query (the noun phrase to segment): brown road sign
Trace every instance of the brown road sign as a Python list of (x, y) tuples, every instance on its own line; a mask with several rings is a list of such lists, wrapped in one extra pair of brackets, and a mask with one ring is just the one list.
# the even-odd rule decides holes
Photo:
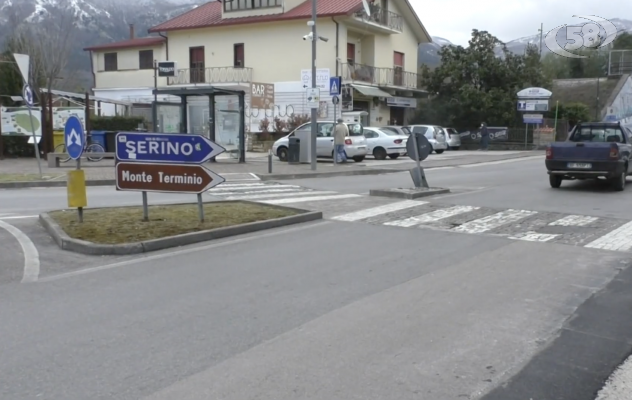
[(224, 182), (224, 178), (218, 175), (201, 165), (173, 164), (160, 164), (120, 162), (116, 164), (116, 185), (118, 190), (135, 191), (169, 192), (178, 193), (192, 193), (196, 194), (201, 193)]

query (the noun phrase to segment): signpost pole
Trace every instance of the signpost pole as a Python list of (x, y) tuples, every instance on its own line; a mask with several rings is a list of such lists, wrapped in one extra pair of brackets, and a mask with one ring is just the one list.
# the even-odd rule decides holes
[[(317, 71), (316, 67), (317, 47), (317, 43), (318, 39), (316, 27), (317, 15), (317, 0), (312, 0), (312, 58), (311, 60), (312, 64), (312, 88), (317, 88)], [(310, 145), (311, 170), (316, 171), (317, 169), (317, 158), (316, 160), (317, 153), (316, 149), (317, 143), (317, 128), (318, 108), (311, 108), (311, 136), (310, 140), (311, 146)]]
[[(337, 106), (335, 101), (334, 104), (334, 125), (333, 132), (335, 138), (335, 132), (337, 125)], [(333, 157), (334, 165), (337, 165), (337, 155), (335, 149), (335, 145), (334, 146), (334, 152)], [(335, 143), (335, 139), (334, 142)]]
[(157, 103), (158, 99), (157, 95), (158, 85), (158, 65), (157, 60), (154, 60), (154, 98), (152, 110), (152, 120), (153, 130), (158, 133), (159, 129), (157, 123), (158, 125), (158, 112), (157, 107), (158, 107)]
[(143, 216), (143, 220), (144, 222), (148, 222), (149, 218), (148, 211), (148, 206), (147, 193), (146, 191), (142, 191), (142, 198)]
[(559, 101), (560, 100), (556, 101), (556, 106), (555, 119), (554, 126), (555, 134), (557, 134), (557, 127), (558, 115)]
[(528, 137), (528, 125), (530, 124), (526, 123), (525, 126), (525, 150), (527, 149)]
[(35, 130), (33, 122), (33, 118), (31, 108), (29, 105), (28, 109), (29, 113), (29, 117), (34, 143), (34, 147), (36, 158), (38, 163), (38, 167), (40, 179), (42, 179), (42, 171), (40, 155), (39, 149), (38, 142), (36, 138)]
[(199, 218), (200, 222), (204, 222), (204, 209), (203, 205), (202, 194), (198, 192), (197, 197), (198, 208)]
[[(79, 207), (77, 208), (78, 214), (78, 221), (81, 223), (83, 223), (83, 207)], [(78, 172), (81, 168), (81, 158), (77, 158), (76, 163), (76, 169)]]
[(416, 160), (417, 177), (420, 179), (415, 179), (414, 182), (416, 188), (417, 188), (421, 187), (423, 175), (422, 176), (420, 161), (418, 145), (417, 140), (417, 134), (415, 133), (411, 133), (411, 136), (413, 140), (414, 150), (415, 162)]

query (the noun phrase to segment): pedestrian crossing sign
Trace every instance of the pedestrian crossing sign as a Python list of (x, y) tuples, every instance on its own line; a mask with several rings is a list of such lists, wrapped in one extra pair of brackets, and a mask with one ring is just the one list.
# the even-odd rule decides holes
[(330, 95), (332, 96), (336, 96), (341, 94), (341, 79), (340, 75), (335, 77), (331, 77), (330, 80)]

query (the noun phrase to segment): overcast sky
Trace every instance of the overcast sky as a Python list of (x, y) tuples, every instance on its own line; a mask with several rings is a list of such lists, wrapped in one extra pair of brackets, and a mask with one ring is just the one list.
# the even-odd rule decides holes
[(632, 20), (632, 8), (629, 1), (620, 0), (600, 1), (576, 0), (572, 1), (556, 0), (434, 0), (409, 0), (413, 6), (430, 35), (445, 38), (456, 44), (466, 46), (471, 34), (471, 29), (486, 30), (505, 42), (519, 38), (537, 34), (542, 22), (545, 33), (563, 24), (572, 25), (586, 20), (571, 17), (575, 15), (596, 15), (607, 19), (616, 18)]

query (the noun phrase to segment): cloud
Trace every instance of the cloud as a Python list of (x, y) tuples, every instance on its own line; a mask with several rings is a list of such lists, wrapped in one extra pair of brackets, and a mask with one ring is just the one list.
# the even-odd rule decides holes
[(558, 0), (510, 0), (479, 0), (475, 1), (457, 0), (428, 1), (423, 0), (409, 0), (426, 28), (431, 35), (445, 38), (456, 44), (466, 46), (471, 34), (472, 29), (485, 30), (504, 41), (508, 41), (523, 37), (538, 34), (542, 22), (545, 34), (552, 29), (565, 24), (569, 25), (578, 24), (584, 20), (571, 17), (575, 15), (596, 15), (607, 19), (614, 18), (632, 19), (632, 13), (626, 1), (618, 0), (597, 2), (585, 0), (577, 0), (573, 2), (566, 2)]

